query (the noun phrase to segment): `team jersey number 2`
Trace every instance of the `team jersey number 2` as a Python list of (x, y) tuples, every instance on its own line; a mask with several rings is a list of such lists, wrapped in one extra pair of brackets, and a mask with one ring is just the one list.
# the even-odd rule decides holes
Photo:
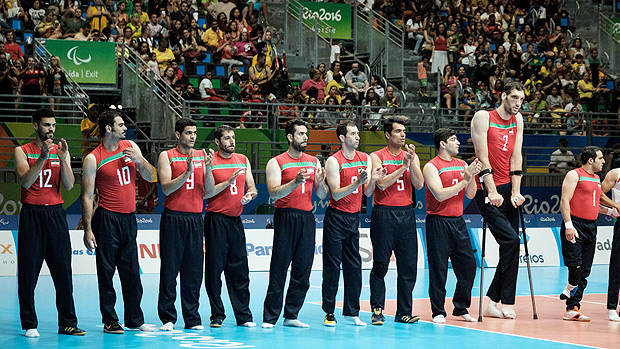
[(503, 148), (502, 149), (503, 151), (507, 151), (508, 150), (507, 146), (509, 139), (508, 135), (503, 135), (502, 138), (504, 142)]

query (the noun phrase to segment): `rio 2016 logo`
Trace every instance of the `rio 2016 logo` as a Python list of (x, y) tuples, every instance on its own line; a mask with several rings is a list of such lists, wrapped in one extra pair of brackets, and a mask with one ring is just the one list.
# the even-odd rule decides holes
[(91, 56), (89, 53), (88, 58), (83, 59), (78, 57), (77, 54), (77, 50), (78, 46), (73, 46), (67, 53), (67, 58), (71, 60), (77, 66), (81, 65), (83, 63), (89, 63), (91, 60)]

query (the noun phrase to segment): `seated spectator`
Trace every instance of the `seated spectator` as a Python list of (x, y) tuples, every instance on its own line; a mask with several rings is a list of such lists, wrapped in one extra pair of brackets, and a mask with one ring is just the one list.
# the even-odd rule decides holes
[(223, 39), (220, 41), (219, 46), (216, 52), (220, 52), (220, 63), (227, 64), (230, 70), (232, 66), (242, 66), (244, 62), (234, 59), (237, 53), (237, 47), (233, 43), (231, 37), (231, 33), (228, 29)]
[(237, 7), (235, 3), (228, 0), (220, 0), (214, 3), (210, 0), (208, 0), (205, 6), (212, 17), (216, 18), (221, 13), (222, 13), (228, 16), (231, 12), (231, 11)]
[[(32, 8), (29, 9), (28, 12), (33, 27), (35, 27), (39, 25), (43, 18), (45, 14), (45, 10), (41, 8), (41, 4), (40, 0), (34, 0), (32, 4)], [(81, 13), (81, 8), (80, 11)]]
[(354, 123), (357, 119), (357, 114), (354, 108), (353, 107), (354, 104), (352, 96), (350, 96), (346, 98), (345, 99), (341, 109), (339, 122), (343, 120), (347, 120), (354, 121)]
[(14, 42), (14, 33), (12, 30), (8, 30), (5, 35), (4, 52), (10, 55), (10, 60), (23, 60), (24, 55), (20, 46)]
[(266, 64), (267, 56), (262, 52), (257, 55), (257, 60), (256, 64), (252, 65), (249, 69), (248, 75), (252, 83), (256, 84), (262, 87), (268, 83), (272, 80), (272, 75), (271, 70)]
[[(452, 68), (449, 64), (444, 67), (443, 75), (441, 79), (441, 94), (445, 102), (446, 108), (453, 108), (453, 104), (452, 102), (455, 97), (457, 82), (456, 76), (452, 72)], [(454, 112), (450, 111), (452, 113)]]
[(555, 150), (551, 155), (549, 165), (548, 165), (550, 173), (560, 173), (564, 174), (576, 167), (577, 163), (576, 162), (573, 154), (568, 148), (569, 141), (565, 138), (561, 138), (559, 141), (559, 149)]
[(549, 122), (543, 119), (548, 116), (544, 112), (548, 110), (546, 101), (544, 95), (542, 91), (534, 91), (534, 98), (529, 103), (529, 108), (533, 115), (530, 121), (534, 125), (534, 128), (539, 129), (547, 128)]
[[(147, 13), (142, 11), (142, 3), (137, 1), (135, 3), (134, 1), (134, 6), (133, 13), (137, 15), (140, 21), (140, 25), (142, 26), (146, 26), (150, 23), (149, 17)], [(183, 7), (183, 3), (182, 2), (181, 7)], [(188, 20), (187, 25), (189, 25), (189, 21)]]
[(386, 88), (386, 92), (383, 98), (380, 99), (379, 104), (380, 106), (384, 106), (392, 108), (395, 112), (400, 106), (400, 102), (398, 97), (394, 93), (394, 89), (391, 85)]
[(178, 78), (176, 74), (175, 73), (174, 68), (170, 67), (166, 68), (164, 72), (163, 77), (164, 81), (165, 81), (171, 86), (175, 86), (173, 85), (177, 84)]
[[(229, 85), (233, 83), (233, 76), (236, 74), (240, 76), (240, 77), (244, 75), (244, 73), (239, 70), (239, 66), (232, 66), (231, 71), (230, 69), (229, 79), (228, 83)], [(247, 83), (246, 84), (247, 86)]]
[(192, 84), (188, 84), (185, 90), (182, 95), (183, 99), (189, 101), (199, 101), (201, 100), (200, 95), (196, 92), (194, 87)]
[(379, 97), (374, 88), (370, 87), (369, 87), (363, 100), (361, 104), (367, 106), (365, 105), (370, 105), (370, 102), (375, 99), (377, 100), (377, 103), (379, 101), (381, 97)]
[(204, 57), (203, 52), (207, 51), (206, 47), (199, 45), (196, 39), (191, 36), (189, 29), (183, 29), (182, 36), (179, 42), (179, 46), (184, 62), (189, 65), (201, 61)]
[(318, 129), (317, 112), (317, 107), (318, 101), (315, 96), (309, 96), (306, 105), (303, 110), (303, 118), (307, 119), (308, 129)]
[(212, 72), (208, 70), (205, 74), (205, 78), (200, 82), (199, 89), (200, 95), (203, 101), (212, 101), (225, 102), (225, 96), (220, 95), (215, 92), (213, 85), (211, 81), (212, 77)]
[(370, 81), (369, 88), (373, 88), (378, 97), (381, 98), (385, 95), (385, 90), (381, 81), (380, 77), (376, 75), (372, 75), (370, 79)]
[(312, 87), (318, 88), (318, 94), (317, 98), (322, 101), (325, 97), (325, 90), (326, 86), (325, 82), (321, 78), (321, 74), (318, 69), (311, 69), (309, 74), (310, 78), (303, 82), (301, 89), (301, 93), (304, 98), (308, 97), (307, 96), (307, 91)]
[(323, 129), (335, 126), (338, 121), (340, 116), (338, 106), (340, 105), (334, 97), (328, 96), (325, 103), (325, 107), (318, 110), (317, 114), (318, 128)]
[(127, 7), (127, 2), (123, 0), (117, 3), (117, 9), (116, 13), (118, 14), (118, 18), (119, 20), (118, 25), (122, 28), (124, 28), (129, 22), (129, 14), (130, 14)]
[(62, 39), (62, 34), (58, 20), (55, 19), (53, 10), (47, 9), (44, 17), (39, 25), (35, 29), (35, 30), (39, 36), (48, 39)]
[(596, 102), (597, 98), (601, 92), (609, 91), (608, 89), (599, 87), (594, 87), (591, 80), (590, 74), (585, 73), (582, 78), (577, 85), (577, 89), (579, 93), (579, 97), (582, 102), (587, 104), (588, 112), (594, 112), (596, 109)]
[(579, 53), (575, 55), (575, 61), (572, 65), (572, 69), (575, 74), (576, 77), (579, 78), (586, 74), (586, 65), (584, 60), (584, 56)]
[[(123, 36), (118, 38), (121, 40), (117, 41), (118, 42), (124, 43), (124, 44), (129, 47), (133, 47), (137, 46), (137, 41), (134, 39), (133, 34), (131, 27), (127, 26), (123, 29)], [(160, 47), (162, 41), (166, 40), (166, 49), (168, 44), (166, 39), (162, 39), (164, 40), (160, 40)]]
[(111, 16), (111, 15), (104, 6), (102, 6), (101, 0), (94, 0), (92, 4), (87, 8), (86, 15), (86, 21), (89, 21), (91, 29), (91, 31), (96, 29), (100, 31), (108, 25), (107, 23)]
[(575, 38), (568, 52), (568, 57), (572, 60), (577, 58), (575, 57), (579, 54), (583, 57), (587, 56), (585, 51), (582, 47), (582, 43), (580, 38)]
[(224, 38), (224, 34), (219, 28), (217, 20), (212, 20), (210, 28), (204, 32), (202, 40), (206, 46), (207, 50), (211, 52), (215, 52), (219, 46), (219, 42)]
[(326, 105), (327, 103), (327, 99), (331, 97), (336, 99), (338, 105), (340, 105), (342, 100), (341, 94), (337, 84), (335, 82), (331, 82), (327, 85), (328, 95), (324, 97), (323, 103), (324, 101)]
[(333, 62), (332, 62), (330, 71), (327, 72), (326, 77), (326, 83), (329, 84), (334, 79), (340, 89), (344, 89), (346, 84), (346, 81), (343, 74), (340, 69), (341, 64), (339, 61), (335, 61)]
[(156, 45), (155, 42), (154, 38), (150, 35), (150, 29), (148, 26), (144, 26), (143, 29), (142, 34), (139, 38), (135, 39), (135, 42), (139, 50), (139, 48), (143, 45), (141, 44), (146, 44), (147, 49), (150, 51)]
[(491, 102), (492, 100), (488, 90), (487, 84), (482, 81), (478, 81), (478, 89), (476, 92), (476, 105), (481, 109), (489, 109), (491, 106)]
[(172, 13), (170, 17), (171, 20), (180, 22), (182, 28), (189, 28), (190, 23), (191, 19), (190, 12), (189, 13), (190, 8), (189, 4), (185, 1), (182, 1), (179, 6), (178, 11)]
[(347, 72), (345, 76), (345, 79), (347, 83), (348, 90), (352, 92), (359, 100), (360, 95), (364, 95), (369, 86), (369, 82), (367, 77), (364, 72), (360, 71), (358, 62), (354, 62), (352, 65), (351, 71)]
[(236, 59), (242, 61), (247, 72), (251, 65), (252, 59), (257, 53), (257, 51), (253, 43), (249, 39), (248, 31), (244, 29), (240, 35), (239, 41), (235, 43), (237, 50), (237, 54)]
[[(15, 70), (9, 65), (8, 61), (4, 52), (0, 52), (0, 95), (14, 95), (14, 87), (18, 85), (18, 79), (20, 72)], [(10, 109), (14, 107), (13, 98), (9, 97), (0, 97), (0, 108), (6, 109)], [(19, 60), (15, 62), (22, 64)]]
[(382, 118), (382, 113), (380, 112), (379, 99), (370, 99), (366, 105), (365, 103), (364, 114), (365, 114), (364, 118), (367, 122), (367, 125), (371, 128), (369, 129), (373, 131), (377, 130), (379, 123)]
[(19, 19), (23, 20), (24, 23), (27, 23), (29, 21), (28, 14), (21, 5), (20, 0), (5, 0), (4, 3), (5, 8), (4, 13), (4, 17), (6, 20)]
[(278, 116), (278, 123), (280, 126), (280, 128), (284, 128), (286, 123), (290, 120), (300, 117), (300, 113), (298, 105), (290, 105), (294, 103), (293, 97), (293, 91), (289, 89), (286, 93), (283, 102), (285, 103), (278, 106), (279, 113)]
[(140, 18), (138, 14), (134, 13), (135, 14), (130, 15), (130, 21), (127, 25), (126, 28), (130, 28), (132, 31), (132, 38), (138, 38), (142, 36), (143, 27), (140, 21)]
[(170, 67), (171, 63), (175, 58), (173, 52), (168, 47), (168, 41), (169, 40), (165, 39), (160, 40), (158, 49), (153, 51), (156, 53), (159, 66), (159, 70), (163, 72), (169, 67)]
[(156, 13), (152, 13), (150, 21), (148, 24), (149, 30), (150, 28), (150, 33), (151, 37), (159, 39), (162, 34), (164, 28), (161, 24), (160, 20)]
[(422, 13), (417, 11), (413, 18), (408, 19), (406, 26), (406, 30), (409, 40), (414, 41), (415, 39), (415, 44), (413, 52), (414, 55), (418, 55), (424, 41), (424, 34), (423, 36), (424, 28), (422, 18)]

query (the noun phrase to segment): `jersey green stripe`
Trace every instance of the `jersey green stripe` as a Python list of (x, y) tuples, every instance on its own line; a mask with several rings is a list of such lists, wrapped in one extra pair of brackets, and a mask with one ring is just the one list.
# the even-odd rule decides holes
[(490, 123), (490, 127), (493, 127), (502, 129), (506, 129), (514, 127), (516, 127), (516, 123), (514, 122), (510, 124), (506, 125), (498, 124), (491, 122)]
[(104, 165), (110, 162), (123, 157), (125, 156), (123, 152), (120, 152), (107, 158), (102, 160), (99, 164), (97, 168), (98, 169), (99, 169)]
[(454, 166), (452, 167), (447, 167), (440, 170), (439, 170), (438, 174), (440, 174), (444, 172), (455, 171), (463, 171), (466, 169), (462, 166)]
[[(38, 159), (40, 156), (40, 154), (27, 154), (27, 158), (36, 159)], [(48, 159), (59, 159), (58, 155), (56, 154), (48, 154)]]
[(357, 161), (359, 162), (354, 162), (342, 164), (340, 167), (340, 171), (341, 170), (345, 168), (350, 168), (362, 166), (367, 167), (367, 162), (365, 161)]
[(282, 165), (281, 168), (283, 170), (288, 168), (301, 167), (308, 167), (308, 166), (312, 167), (316, 167), (317, 164), (313, 162), (290, 162), (292, 163), (287, 163)]
[(403, 160), (383, 160), (382, 164), (385, 165), (401, 165), (403, 164)]
[[(170, 159), (170, 162), (185, 161), (187, 161), (187, 157), (175, 157)], [(193, 157), (193, 161), (204, 160), (204, 156), (199, 156), (201, 157)]]
[(222, 164), (218, 165), (214, 165), (210, 168), (213, 170), (222, 169), (241, 168), (247, 168), (247, 164)]
[(600, 180), (596, 178), (584, 177), (579, 177), (579, 181), (585, 180), (586, 181), (590, 181), (598, 183), (600, 183)]

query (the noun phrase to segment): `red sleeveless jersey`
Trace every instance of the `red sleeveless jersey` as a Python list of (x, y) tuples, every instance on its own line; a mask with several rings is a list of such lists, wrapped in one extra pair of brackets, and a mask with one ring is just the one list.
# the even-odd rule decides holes
[[(426, 194), (427, 214), (431, 214), (450, 217), (457, 217), (463, 215), (463, 190), (462, 190), (452, 197), (441, 202), (437, 201), (437, 200), (430, 190), (427, 184), (426, 189)], [(433, 165), (438, 171), (442, 184), (443, 188), (447, 188), (457, 184), (464, 179), (464, 172), (467, 164), (462, 159), (453, 158), (449, 161), (443, 160), (438, 156), (429, 161), (429, 164)]]
[[(373, 205), (402, 206), (407, 206), (412, 204), (412, 186), (410, 176), (410, 170), (406, 169), (399, 179), (389, 187), (384, 190), (376, 189), (373, 195)], [(381, 160), (383, 167), (387, 169), (387, 176), (400, 168), (403, 164), (403, 160), (406, 152), (401, 150), (398, 156), (394, 156), (389, 152), (387, 147), (384, 148), (373, 153)]]
[(120, 213), (130, 213), (136, 210), (135, 188), (136, 174), (136, 165), (131, 159), (123, 154), (122, 150), (133, 146), (130, 140), (121, 140), (118, 144), (118, 148), (114, 151), (110, 152), (101, 144), (90, 153), (95, 156), (97, 169), (96, 173), (95, 186), (99, 195), (99, 206), (107, 210)]
[[(54, 205), (63, 203), (60, 190), (61, 181), (60, 176), (61, 163), (57, 154), (58, 148), (57, 144), (53, 146), (39, 176), (32, 185), (27, 189), (21, 186), (21, 202), (34, 205)], [(40, 149), (35, 142), (33, 142), (20, 146), (27, 158), (28, 163), (31, 168), (39, 157), (41, 153)]]
[(306, 172), (309, 176), (305, 183), (300, 184), (288, 195), (276, 201), (275, 208), (293, 208), (306, 211), (312, 211), (312, 195), (314, 178), (317, 167), (317, 161), (316, 157), (303, 153), (299, 159), (295, 159), (290, 156), (287, 151), (275, 157), (281, 171), (281, 184), (286, 184), (295, 178), (301, 169), (306, 169)]
[(245, 186), (247, 166), (248, 161), (245, 155), (233, 153), (231, 158), (222, 158), (219, 153), (215, 153), (211, 170), (216, 184), (223, 182), (229, 179), (234, 172), (240, 169), (243, 169), (236, 179), (234, 183), (230, 185), (215, 196), (209, 199), (206, 208), (207, 212), (216, 212), (235, 217), (240, 216), (243, 210), (243, 206), (241, 200), (245, 194)]
[[(487, 134), (487, 145), (489, 162), (493, 171), (493, 178), (496, 186), (510, 183), (510, 161), (513, 151), (517, 133), (517, 123), (515, 115), (512, 115), (509, 120), (505, 120), (500, 117), (496, 109), (488, 112), (489, 116), (489, 126)], [(476, 178), (477, 188), (481, 189), (480, 183), (478, 178)]]
[(587, 220), (596, 220), (598, 216), (600, 196), (602, 191), (599, 176), (595, 174), (590, 174), (582, 168), (578, 168), (574, 170), (578, 175), (579, 179), (572, 198), (570, 202), (570, 215)]
[[(340, 179), (340, 188), (346, 187), (359, 178), (359, 170), (366, 170), (368, 165), (368, 155), (362, 152), (356, 151), (352, 160), (347, 159), (343, 154), (341, 149), (332, 156), (336, 159), (339, 167)], [(351, 213), (356, 213), (360, 211), (363, 192), (363, 186), (361, 186), (345, 197), (337, 201), (332, 198), (330, 193), (329, 206), (338, 210)]]
[[(194, 150), (192, 160), (194, 168), (194, 172), (180, 188), (166, 196), (164, 202), (164, 207), (174, 211), (198, 213), (202, 213), (204, 186), (204, 152), (201, 150)], [(166, 151), (169, 159), (171, 170), (171, 180), (181, 176), (187, 171), (187, 154), (182, 154), (176, 147)]]

